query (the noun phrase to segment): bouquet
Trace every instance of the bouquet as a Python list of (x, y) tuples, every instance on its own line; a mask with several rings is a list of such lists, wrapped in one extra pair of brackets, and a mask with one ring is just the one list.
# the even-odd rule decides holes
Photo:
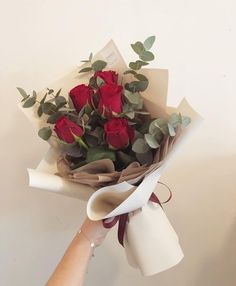
[(41, 138), (48, 141), (51, 147), (40, 163), (36, 170), (29, 169), (30, 185), (38, 188), (56, 192), (88, 201), (87, 206), (87, 216), (93, 220), (104, 219), (104, 227), (112, 227), (119, 220), (118, 237), (120, 244), (124, 247), (128, 260), (131, 265), (140, 269), (143, 275), (152, 275), (167, 269), (177, 264), (183, 257), (183, 253), (179, 244), (177, 235), (170, 224), (154, 191), (163, 171), (176, 151), (199, 120), (199, 115), (193, 110), (185, 99), (181, 103), (178, 108), (171, 108), (166, 106), (167, 98), (167, 70), (162, 70), (145, 68), (154, 58), (154, 54), (150, 51), (155, 41), (155, 36), (150, 36), (143, 43), (139, 41), (131, 45), (138, 59), (129, 63), (128, 68), (113, 41), (111, 41), (95, 56), (91, 53), (87, 60), (83, 60), (84, 64), (62, 79), (54, 83), (50, 87), (39, 93), (35, 91), (30, 96), (24, 89), (17, 87), (22, 96), (21, 109), (35, 125)]

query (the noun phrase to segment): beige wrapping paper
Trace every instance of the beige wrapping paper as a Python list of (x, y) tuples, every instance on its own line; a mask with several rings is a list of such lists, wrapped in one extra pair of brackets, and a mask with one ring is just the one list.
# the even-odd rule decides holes
[[(147, 174), (141, 184), (137, 187), (133, 187), (134, 180), (122, 181), (115, 185), (104, 187), (98, 190), (85, 185), (70, 181), (56, 175), (57, 171), (57, 160), (60, 153), (56, 143), (53, 139), (49, 142), (51, 146), (48, 152), (35, 170), (28, 169), (30, 186), (50, 191), (88, 201), (87, 206), (87, 214), (93, 220), (97, 220), (111, 217), (129, 212), (129, 223), (127, 224), (124, 244), (128, 260), (131, 265), (140, 269), (143, 275), (153, 275), (174, 266), (184, 257), (176, 234), (162, 209), (158, 205), (148, 202), (150, 195), (154, 191), (163, 171), (172, 159), (180, 147), (201, 120), (200, 116), (194, 111), (185, 99), (180, 104), (177, 108), (168, 108), (167, 106), (168, 71), (163, 69), (143, 69), (142, 73), (149, 78), (149, 88), (143, 93), (144, 103), (146, 108), (153, 117), (164, 116), (173, 112), (180, 112), (184, 115), (191, 117), (191, 124), (179, 135), (177, 140), (168, 139), (165, 149), (159, 156), (163, 157), (163, 152), (168, 151), (168, 155), (164, 160), (162, 166), (152, 170), (152, 172)], [(108, 64), (106, 69), (112, 69), (122, 74), (127, 68), (125, 63), (113, 41), (110, 41), (100, 52), (96, 54), (94, 60), (98, 59), (105, 60)], [(48, 86), (56, 90), (62, 88), (62, 95), (67, 96), (70, 89), (79, 84), (88, 82), (88, 77), (86, 74), (78, 75), (78, 69), (74, 69), (70, 74)], [(44, 116), (39, 119), (36, 115), (36, 107), (31, 109), (24, 109), (20, 107), (29, 119), (35, 126), (37, 131), (40, 127), (47, 126)], [(43, 90), (40, 95), (43, 96), (44, 92)]]

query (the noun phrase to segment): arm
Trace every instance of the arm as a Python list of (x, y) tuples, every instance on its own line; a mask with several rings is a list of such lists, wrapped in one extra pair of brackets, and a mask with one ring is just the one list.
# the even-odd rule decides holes
[(83, 224), (81, 228), (81, 232), (76, 235), (69, 246), (60, 262), (52, 275), (46, 285), (47, 286), (82, 286), (89, 261), (93, 253), (94, 247), (99, 246), (103, 241), (108, 231), (108, 230), (104, 228), (101, 221), (92, 221), (87, 218)]

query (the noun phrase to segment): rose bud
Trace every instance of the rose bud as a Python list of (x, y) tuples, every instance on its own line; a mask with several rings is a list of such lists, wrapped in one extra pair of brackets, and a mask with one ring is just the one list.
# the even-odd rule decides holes
[(55, 127), (54, 125), (54, 130), (59, 138), (64, 141), (68, 143), (72, 143), (76, 141), (75, 140), (73, 134), (79, 137), (81, 137), (83, 134), (83, 129), (78, 125), (64, 116), (61, 116), (56, 122)]
[(91, 87), (84, 85), (86, 84), (82, 84), (80, 85), (79, 85), (70, 90), (69, 95), (71, 99), (76, 110), (79, 111), (87, 104), (91, 106), (91, 102), (93, 94), (93, 91)]
[(104, 124), (104, 129), (106, 137), (106, 141), (113, 147), (117, 149), (121, 149), (127, 147), (130, 141), (132, 141), (134, 137), (134, 129), (130, 126), (128, 124), (128, 120), (124, 118), (113, 118)]
[(118, 78), (118, 74), (114, 71), (97, 71), (94, 76), (96, 80), (97, 77), (99, 77), (104, 80), (105, 83), (108, 84), (117, 84)]
[(100, 113), (107, 116), (111, 116), (114, 112), (118, 114), (122, 112), (122, 95), (123, 87), (119, 85), (113, 84), (106, 84), (102, 86), (98, 89), (99, 99), (98, 109)]

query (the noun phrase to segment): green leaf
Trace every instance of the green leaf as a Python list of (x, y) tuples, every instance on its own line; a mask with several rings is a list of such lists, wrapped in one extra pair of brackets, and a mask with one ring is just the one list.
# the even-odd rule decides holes
[(35, 90), (33, 90), (33, 96), (36, 100), (37, 97), (37, 94)]
[(142, 154), (138, 153), (136, 153), (136, 157), (140, 164), (145, 165), (143, 164), (147, 164), (149, 165), (153, 163), (153, 155), (151, 150), (150, 150), (147, 152)]
[(76, 158), (79, 158), (83, 156), (83, 152), (79, 146), (78, 144), (67, 144), (70, 146), (66, 146), (65, 151), (68, 156)]
[(138, 70), (142, 68), (142, 66), (148, 65), (148, 63), (138, 60), (135, 62), (131, 62), (129, 63), (129, 67), (133, 70)]
[(167, 124), (168, 128), (169, 134), (171, 137), (174, 137), (176, 134), (174, 127), (169, 123)]
[(134, 111), (130, 111), (125, 114), (128, 118), (133, 119), (134, 119), (135, 115), (135, 112)]
[(89, 56), (89, 60), (91, 63), (91, 61), (93, 57), (93, 53), (91, 52)]
[(55, 90), (51, 89), (47, 88), (48, 92), (48, 94), (52, 94), (54, 91)]
[(126, 165), (126, 166), (135, 161), (135, 158), (129, 155), (122, 151), (118, 151), (117, 153), (118, 157), (118, 161), (119, 160)]
[(23, 105), (24, 108), (29, 108), (33, 106), (36, 102), (36, 98), (35, 97), (31, 97), (25, 101)]
[(48, 115), (50, 115), (54, 114), (57, 110), (57, 106), (54, 104), (50, 102), (46, 102), (42, 104), (42, 108), (43, 112), (44, 113)]
[(160, 147), (159, 143), (157, 141), (154, 136), (148, 133), (149, 134), (145, 134), (145, 139), (147, 143), (151, 148), (156, 149)]
[(131, 44), (132, 49), (139, 55), (144, 51), (144, 47), (142, 43), (138, 41), (139, 42), (134, 43), (136, 44)]
[(25, 97), (20, 101), (22, 102), (26, 101), (30, 96), (31, 95), (27, 95), (27, 97)]
[(40, 104), (44, 103), (46, 98), (48, 94), (46, 93), (42, 99), (41, 98)]
[(55, 96), (56, 97), (58, 97), (60, 94), (62, 89), (60, 88), (57, 92)]
[(45, 127), (41, 128), (38, 132), (38, 136), (42, 138), (44, 140), (48, 140), (51, 136), (52, 135), (52, 131), (50, 127)]
[(125, 90), (124, 93), (125, 96), (131, 104), (139, 104), (140, 98), (141, 98), (139, 93), (133, 93), (127, 90)]
[(128, 70), (124, 72), (125, 75), (128, 74), (136, 75), (137, 73), (133, 70)]
[(60, 111), (57, 112), (49, 116), (47, 120), (47, 123), (54, 124), (55, 124), (57, 120), (61, 117), (63, 113)]
[(86, 67), (82, 69), (78, 72), (80, 73), (83, 73), (88, 72), (92, 70), (92, 67)]
[(132, 147), (132, 149), (135, 153), (139, 153), (141, 154), (145, 153), (150, 149), (148, 145), (143, 138), (138, 138), (134, 143)]
[(99, 60), (95, 61), (92, 65), (92, 69), (95, 71), (99, 71), (103, 70), (106, 66), (107, 64), (106, 62), (101, 60)]
[(107, 149), (104, 147), (95, 147), (93, 148), (89, 148), (87, 152), (86, 160), (88, 163), (91, 162), (103, 159), (111, 159), (113, 161), (117, 160), (116, 159), (115, 151)]
[(102, 86), (105, 82), (101, 77), (97, 76), (96, 81), (97, 81), (97, 85), (98, 87)]
[(190, 124), (191, 120), (190, 117), (186, 116), (182, 116), (181, 119), (181, 124), (185, 127), (186, 127)]
[(148, 51), (143, 51), (140, 55), (140, 59), (144, 61), (150, 61), (154, 60), (154, 54), (152, 52)]
[(133, 76), (138, 79), (140, 81), (147, 81), (148, 83), (148, 81), (147, 77), (142, 74), (137, 74)]
[(85, 134), (84, 136), (87, 143), (90, 147), (94, 147), (98, 146), (99, 139), (98, 138), (94, 136), (89, 134)]
[(59, 109), (59, 108), (64, 106), (67, 102), (66, 98), (62, 96), (58, 96), (56, 97), (55, 98), (55, 102), (57, 106), (57, 109)]
[(37, 112), (38, 116), (41, 117), (43, 113), (42, 106), (43, 105), (39, 105)]
[(132, 81), (132, 82), (125, 84), (125, 88), (130, 91), (133, 92), (141, 92), (145, 90), (146, 90), (146, 89), (148, 86), (148, 81)]
[(179, 123), (180, 125), (181, 123), (181, 115), (178, 115), (177, 113), (173, 113), (170, 115), (169, 122), (175, 129)]
[(17, 87), (17, 89), (20, 93), (23, 98), (26, 98), (30, 96), (28, 95), (27, 95), (26, 91), (22, 88), (21, 87)]
[(144, 42), (144, 47), (146, 50), (150, 50), (152, 47), (155, 41), (155, 36), (151, 36), (147, 38)]

